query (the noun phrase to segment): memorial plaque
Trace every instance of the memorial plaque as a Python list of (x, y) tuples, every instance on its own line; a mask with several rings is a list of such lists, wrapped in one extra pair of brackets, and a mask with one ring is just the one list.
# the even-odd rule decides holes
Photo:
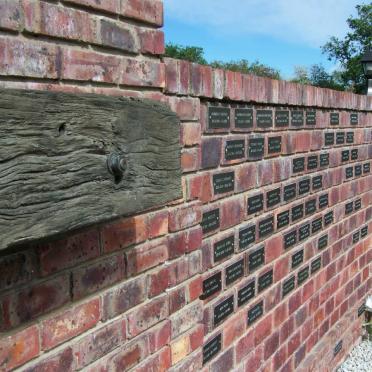
[(203, 353), (202, 351), (203, 357), (203, 365), (205, 364), (220, 352), (222, 344), (222, 339), (221, 334), (219, 334), (209, 342), (203, 346)]
[(292, 231), (284, 235), (284, 249), (287, 249), (291, 247), (296, 244), (297, 240), (297, 231), (295, 230)]
[(324, 134), (324, 138), (325, 146), (330, 146), (334, 144), (335, 140), (335, 136), (334, 132), (329, 132), (331, 133), (326, 133)]
[(306, 158), (303, 157), (299, 158), (293, 159), (293, 172), (296, 173), (304, 171), (305, 167), (305, 159)]
[(310, 235), (310, 223), (299, 228), (299, 241), (301, 241), (307, 239)]
[(312, 189), (314, 190), (321, 189), (323, 186), (322, 182), (323, 180), (323, 176), (321, 175), (319, 176), (313, 177), (312, 180)]
[(358, 158), (358, 149), (355, 149), (351, 150), (351, 160), (357, 160)]
[(313, 234), (318, 231), (322, 229), (322, 218), (318, 218), (312, 221), (312, 234)]
[(345, 133), (343, 132), (337, 132), (336, 137), (336, 144), (344, 144), (345, 142)]
[(347, 167), (345, 170), (346, 179), (352, 178), (354, 173), (354, 168), (352, 167)]
[(273, 270), (269, 270), (269, 271), (265, 273), (258, 278), (258, 292), (262, 292), (262, 291), (270, 286), (273, 282)]
[(316, 199), (311, 199), (305, 203), (305, 214), (308, 215), (315, 213), (316, 209)]
[(358, 177), (362, 175), (362, 166), (360, 165), (356, 165), (354, 170), (355, 176), (356, 177)]
[(219, 304), (215, 306), (214, 311), (214, 324), (215, 326), (222, 322), (225, 319), (234, 312), (234, 296), (232, 295), (223, 301)]
[(244, 275), (244, 259), (241, 259), (241, 260), (229, 266), (225, 269), (225, 281), (226, 287), (240, 278)]
[(311, 274), (313, 274), (318, 271), (321, 267), (321, 257), (318, 257), (318, 258), (311, 262)]
[(304, 124), (304, 112), (299, 110), (295, 110), (291, 111), (291, 125), (296, 127), (303, 126)]
[(278, 204), (280, 204), (281, 200), (281, 190), (282, 189), (278, 188), (267, 192), (266, 197), (266, 202), (267, 208), (270, 208)]
[(253, 252), (248, 255), (248, 268), (250, 272), (254, 271), (254, 270), (263, 265), (264, 265), (265, 261), (265, 249), (266, 248), (262, 247)]
[(262, 158), (264, 155), (264, 138), (251, 138), (249, 139), (248, 150), (248, 154), (249, 158)]
[(310, 192), (310, 178), (309, 178), (299, 181), (298, 185), (299, 187), (299, 195), (302, 195), (307, 193)]
[(289, 185), (288, 185), (284, 187), (284, 201), (288, 201), (296, 197), (296, 184), (294, 183)]
[(219, 208), (214, 210), (203, 213), (202, 218), (201, 225), (203, 234), (213, 231), (219, 228), (220, 227), (220, 223)]
[(325, 226), (326, 226), (332, 223), (334, 218), (333, 211), (331, 211), (327, 213), (324, 216), (324, 222)]
[(218, 292), (221, 291), (222, 287), (222, 281), (221, 277), (222, 275), (220, 271), (212, 276), (203, 281), (203, 292), (200, 298), (204, 300), (209, 297)]
[(342, 349), (343, 344), (342, 340), (340, 341), (336, 344), (336, 345), (334, 349), (334, 356), (336, 356)]
[(307, 168), (308, 170), (315, 169), (318, 167), (318, 156), (316, 155), (314, 156), (309, 156), (307, 159)]
[(347, 132), (346, 137), (346, 143), (351, 144), (354, 142), (354, 132)]
[(256, 213), (264, 209), (263, 200), (263, 194), (258, 194), (260, 195), (256, 195), (249, 198), (248, 199), (247, 206), (248, 204), (247, 212), (249, 214), (247, 215)]
[(327, 153), (323, 154), (320, 154), (320, 165), (321, 167), (328, 166), (329, 164), (329, 154)]
[(238, 291), (238, 305), (239, 307), (246, 303), (255, 296), (255, 282), (254, 280), (252, 281), (244, 287)]
[(227, 172), (229, 173), (224, 173), (213, 175), (213, 183), (214, 193), (217, 194), (225, 193), (229, 192), (234, 191), (234, 172)]
[(248, 312), (248, 325), (250, 325), (263, 315), (263, 301), (261, 301), (250, 309)]
[(268, 138), (268, 152), (269, 154), (276, 153), (280, 153), (282, 148), (282, 140), (281, 136), (277, 136), (279, 137), (272, 137)]
[(304, 215), (304, 207), (303, 203), (292, 208), (291, 212), (292, 216), (292, 222), (302, 218)]
[(240, 128), (244, 129), (249, 128), (253, 128), (253, 109), (243, 108), (239, 109), (235, 109), (235, 128)]
[(262, 238), (267, 236), (274, 232), (274, 216), (273, 218), (272, 216), (260, 221), (259, 222), (259, 238)]
[(354, 206), (356, 212), (358, 210), (361, 209), (362, 203), (361, 199), (357, 199), (356, 201), (355, 199), (355, 203)]
[(283, 298), (293, 290), (294, 290), (295, 286), (295, 276), (293, 276), (285, 281), (284, 282), (282, 288), (282, 296)]
[(234, 251), (234, 235), (231, 236), (226, 238), (222, 240), (215, 243), (214, 246), (214, 261), (217, 262), (232, 254)]
[(298, 274), (297, 279), (298, 285), (300, 285), (306, 281), (309, 277), (309, 267), (305, 267), (305, 268), (299, 271)]
[(316, 125), (316, 111), (306, 111), (306, 125), (312, 126)]
[(361, 230), (361, 237), (363, 238), (368, 235), (368, 225), (364, 226)]
[(293, 269), (297, 267), (303, 263), (304, 255), (304, 251), (303, 249), (299, 251), (292, 255), (292, 269)]
[(363, 174), (370, 173), (370, 163), (366, 163), (364, 164), (363, 165)]
[(235, 160), (239, 159), (244, 158), (245, 154), (245, 141), (243, 140), (232, 140), (230, 141), (226, 141), (225, 152), (225, 159), (228, 160)]
[(329, 198), (328, 193), (326, 194), (322, 194), (324, 195), (319, 196), (319, 209), (321, 209), (327, 207), (329, 203)]
[(318, 239), (318, 250), (321, 250), (327, 247), (328, 243), (328, 234), (326, 235), (324, 235)]
[(360, 237), (360, 231), (355, 232), (353, 235), (353, 239), (352, 237), (353, 244), (357, 243), (359, 241)]
[(338, 125), (339, 123), (339, 113), (331, 113), (330, 116), (330, 124), (333, 125)]
[(358, 317), (360, 317), (364, 313), (366, 309), (365, 304), (362, 304), (358, 309)]
[(239, 250), (243, 250), (249, 247), (249, 245), (250, 245), (255, 242), (256, 232), (256, 227), (257, 226), (253, 225), (239, 231)]
[(289, 211), (285, 211), (277, 215), (277, 229), (279, 229), (288, 225), (289, 223)]
[(287, 110), (276, 110), (275, 113), (275, 126), (278, 127), (284, 127), (289, 126), (289, 111)]
[(353, 125), (358, 125), (358, 114), (356, 113), (351, 113), (350, 116), (350, 124)]
[(209, 107), (208, 116), (208, 127), (211, 129), (228, 129), (230, 126), (230, 109), (225, 107)]
[(343, 150), (341, 154), (342, 156), (341, 155), (342, 162), (346, 162), (349, 161), (350, 157), (350, 151), (348, 150)]
[(262, 128), (268, 128), (272, 126), (273, 124), (273, 117), (272, 110), (257, 110), (256, 113), (256, 121), (257, 127)]

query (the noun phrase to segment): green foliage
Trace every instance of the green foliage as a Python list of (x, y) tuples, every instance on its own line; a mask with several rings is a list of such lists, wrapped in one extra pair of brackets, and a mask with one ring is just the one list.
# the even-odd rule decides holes
[(208, 63), (204, 57), (204, 52), (203, 48), (199, 47), (191, 46), (182, 46), (170, 43), (167, 43), (165, 49), (165, 56), (167, 57), (185, 60), (196, 63), (204, 65)]

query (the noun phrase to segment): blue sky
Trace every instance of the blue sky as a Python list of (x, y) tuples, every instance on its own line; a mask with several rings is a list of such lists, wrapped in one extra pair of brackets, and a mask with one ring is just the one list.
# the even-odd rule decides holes
[(343, 37), (348, 30), (346, 19), (351, 15), (356, 15), (355, 6), (362, 3), (362, 0), (164, 0), (165, 10), (165, 27), (166, 41), (184, 45), (203, 46), (207, 60), (220, 60), (227, 61), (245, 58), (252, 62), (257, 60), (280, 70), (285, 78), (291, 77), (294, 66), (309, 66), (316, 63), (321, 63), (329, 70), (335, 69), (335, 63), (328, 61), (326, 56), (322, 54), (320, 47), (332, 36)]

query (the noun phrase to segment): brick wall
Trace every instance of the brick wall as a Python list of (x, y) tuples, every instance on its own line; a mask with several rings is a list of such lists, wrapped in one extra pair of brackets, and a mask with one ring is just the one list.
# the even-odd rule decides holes
[(334, 369), (360, 337), (362, 317), (357, 314), (367, 294), (372, 294), (372, 221), (370, 160), (372, 156), (372, 99), (367, 97), (239, 74), (160, 57), (164, 51), (163, 9), (161, 0), (68, 0), (64, 1), (0, 0), (0, 87), (6, 87), (144, 97), (166, 102), (180, 117), (180, 139), (182, 146), (183, 198), (164, 208), (74, 233), (59, 240), (26, 246), (0, 255), (0, 370), (49, 371), (87, 370), (186, 371), (325, 371)]

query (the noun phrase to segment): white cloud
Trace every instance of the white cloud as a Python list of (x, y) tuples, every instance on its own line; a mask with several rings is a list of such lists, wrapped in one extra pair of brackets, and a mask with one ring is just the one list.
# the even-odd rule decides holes
[(348, 31), (346, 20), (351, 14), (355, 14), (355, 5), (361, 2), (360, 0), (164, 0), (167, 17), (189, 24), (203, 25), (215, 33), (228, 34), (243, 36), (255, 34), (268, 35), (282, 40), (304, 44), (308, 46), (317, 47), (324, 44), (332, 35), (342, 37)]

